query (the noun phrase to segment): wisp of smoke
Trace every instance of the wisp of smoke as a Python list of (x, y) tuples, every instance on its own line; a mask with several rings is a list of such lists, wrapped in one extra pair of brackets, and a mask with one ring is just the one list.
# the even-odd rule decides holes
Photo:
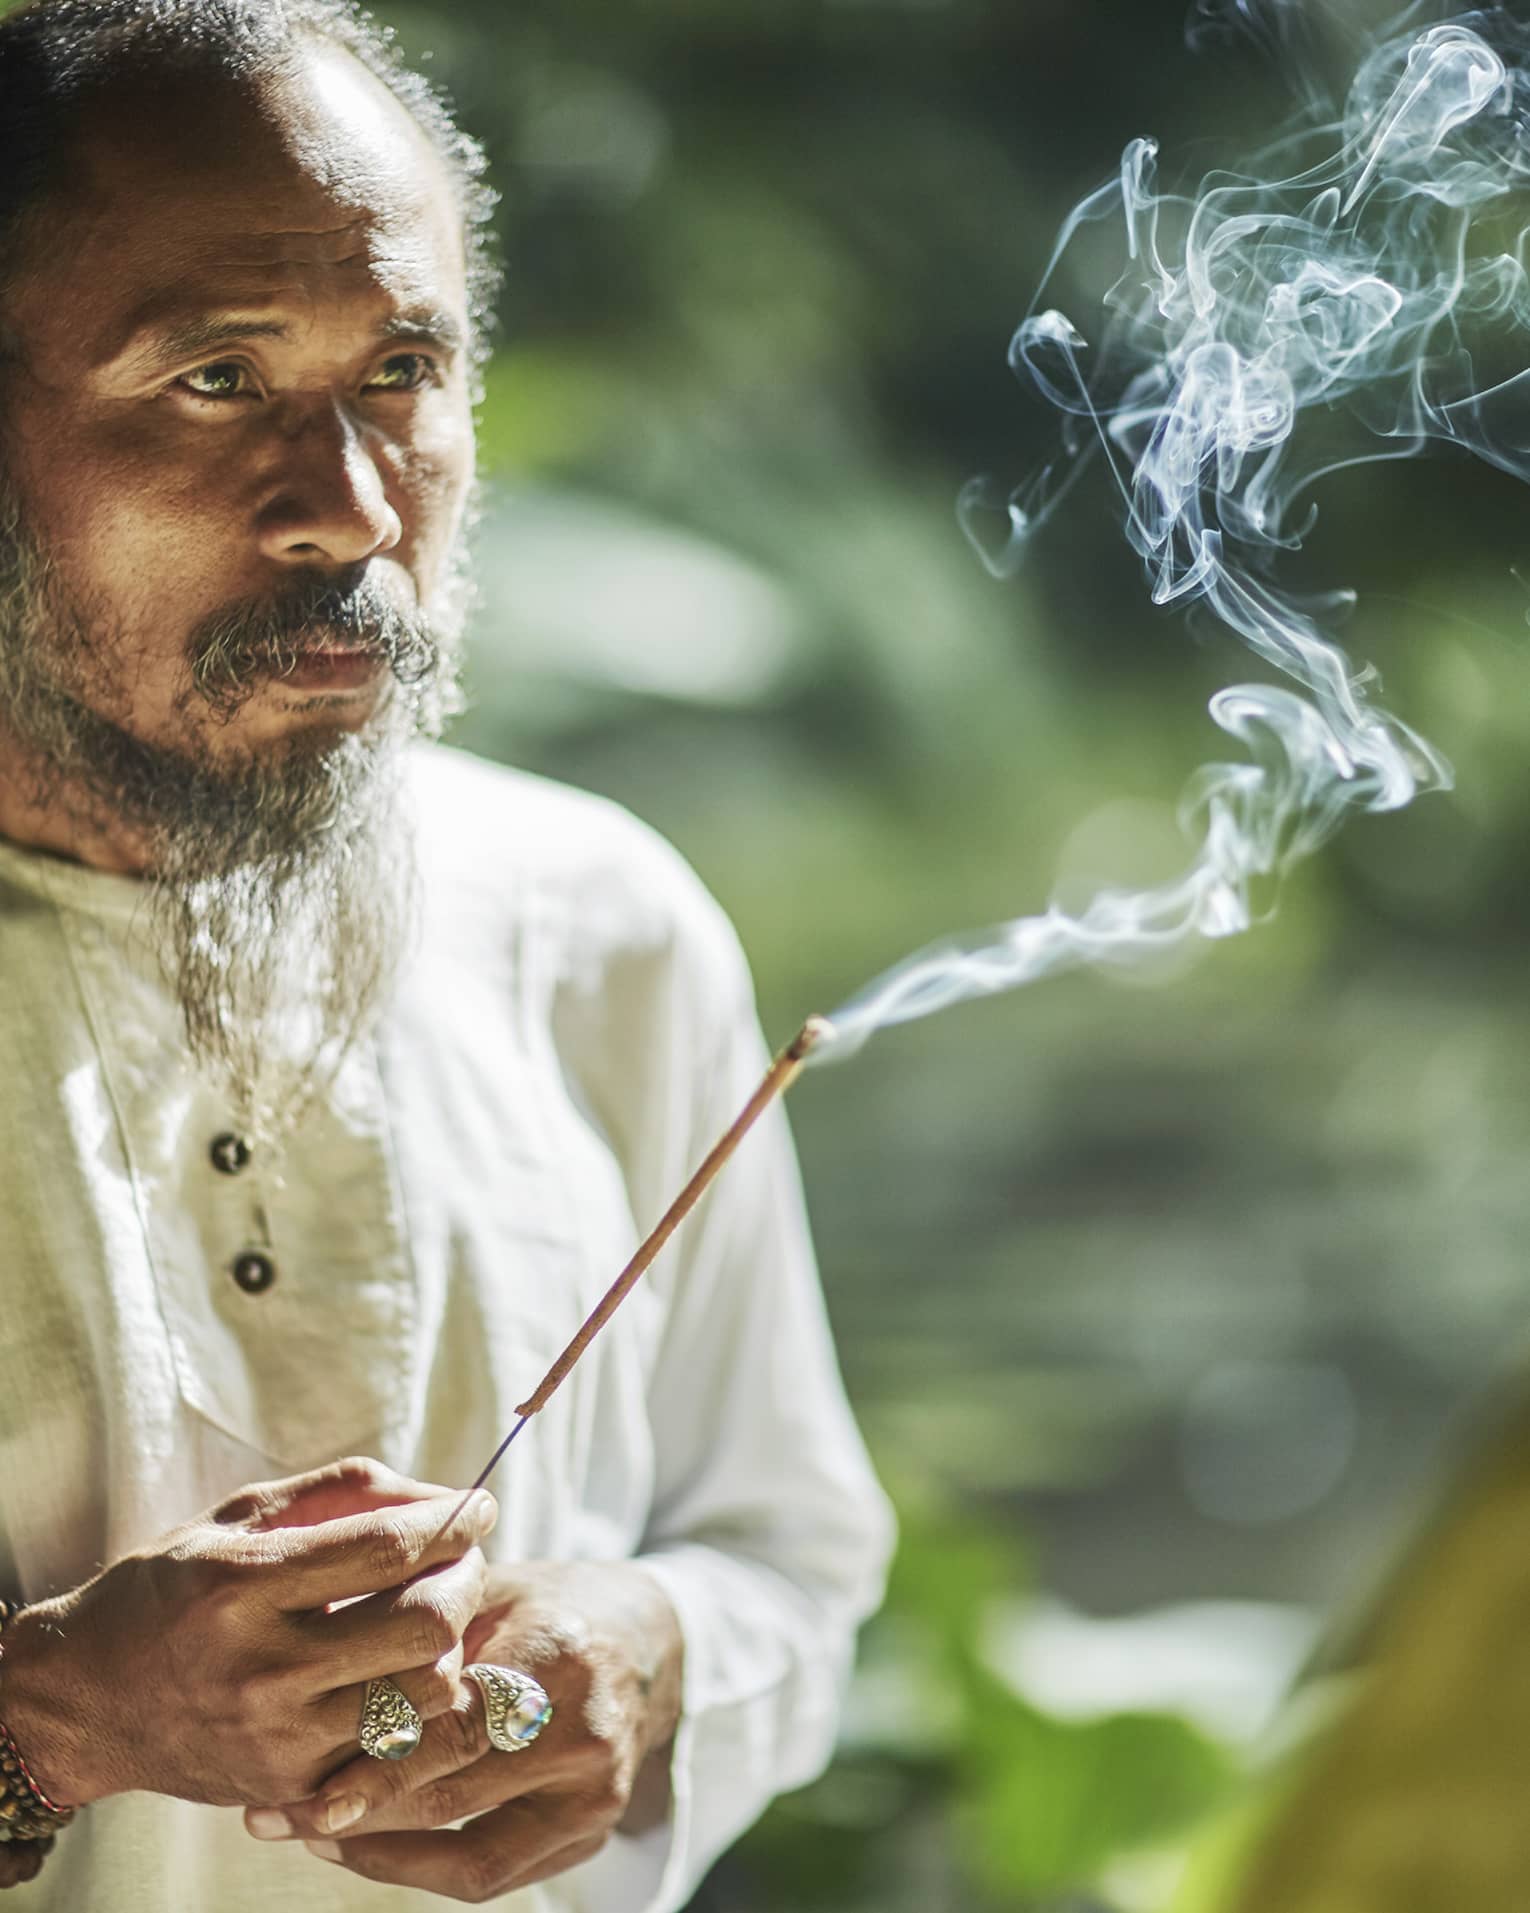
[[(819, 1054), (843, 1058), (877, 1030), (1083, 963), (1118, 966), (1191, 936), (1226, 937), (1254, 920), (1253, 888), (1319, 847), (1352, 811), (1394, 811), (1425, 790), (1449, 787), (1450, 768), (1434, 748), (1376, 702), (1374, 673), (1351, 662), (1329, 633), (1353, 594), (1302, 596), (1279, 582), (1279, 567), (1312, 527), (1312, 486), (1340, 465), (1416, 455), (1432, 440), (1461, 445), (1521, 478), (1530, 478), (1530, 369), (1530, 286), (1525, 263), (1530, 162), (1530, 30), (1495, 10), (1464, 15), (1384, 39), (1363, 58), (1338, 121), (1290, 134), (1243, 172), (1212, 174), (1192, 197), (1158, 191), (1153, 141), (1133, 140), (1113, 181), (1079, 206), (1063, 228), (1037, 302), (1012, 339), (1011, 366), (1062, 413), (1064, 457), (1003, 503), (1000, 542), (984, 534), (990, 496), (977, 485), (963, 499), (964, 524), (994, 573), (1007, 575), (1090, 457), (1104, 457), (1124, 498), (1126, 530), (1159, 604), (1201, 604), (1289, 683), (1235, 685), (1212, 699), (1211, 717), (1248, 755), (1201, 769), (1184, 797), (1182, 820), (1200, 848), (1179, 880), (1144, 892), (1104, 891), (1076, 916), (1057, 908), (932, 946), (880, 977), (831, 1015), (839, 1037)], [(1045, 301), (1047, 285), (1081, 227), (1117, 220), (1126, 268), (1107, 297), (1096, 343)], [(1359, 422), (1361, 449), (1337, 460), (1311, 428), (1318, 413)]]

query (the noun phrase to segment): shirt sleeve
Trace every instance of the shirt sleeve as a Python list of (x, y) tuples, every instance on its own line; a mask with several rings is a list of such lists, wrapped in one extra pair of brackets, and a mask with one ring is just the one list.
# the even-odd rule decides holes
[[(829, 1760), (858, 1626), (880, 1601), (894, 1528), (840, 1383), (784, 1109), (767, 1111), (680, 1232), (660, 1279), (668, 1309), (648, 1388), (656, 1473), (650, 1520), (638, 1558), (673, 1603), (685, 1645), (682, 1716), (672, 1756), (670, 1821), (639, 1840), (620, 1836), (583, 1874), (588, 1913), (670, 1913), (683, 1906), (707, 1868), (779, 1792), (812, 1780)], [(746, 966), (730, 927), (687, 871), (681, 927), (667, 957), (664, 999), (644, 989), (649, 1054), (647, 1123), (627, 1136), (638, 1224), (648, 1228), (743, 1105), (768, 1065)], [(609, 1042), (630, 1041), (634, 1025), (618, 1006)], [(622, 998), (617, 980), (606, 1006)]]

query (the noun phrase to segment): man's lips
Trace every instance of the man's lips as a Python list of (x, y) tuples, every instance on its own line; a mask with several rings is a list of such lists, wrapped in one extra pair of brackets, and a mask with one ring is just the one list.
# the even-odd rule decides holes
[(279, 680), (281, 685), (310, 692), (344, 693), (366, 687), (385, 667), (385, 660), (375, 652), (336, 647), (306, 650), (300, 653), (292, 669), (284, 672)]

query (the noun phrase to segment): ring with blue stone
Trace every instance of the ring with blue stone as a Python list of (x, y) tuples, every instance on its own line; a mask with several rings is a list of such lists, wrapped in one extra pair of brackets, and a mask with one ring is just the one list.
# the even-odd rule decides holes
[(488, 1739), (497, 1752), (513, 1753), (524, 1751), (538, 1737), (552, 1717), (554, 1710), (546, 1692), (536, 1680), (519, 1670), (489, 1663), (474, 1663), (464, 1668), (464, 1675), (474, 1680), (484, 1695)]
[(381, 1676), (367, 1684), (358, 1736), (363, 1752), (375, 1758), (393, 1760), (407, 1758), (419, 1746), (423, 1730), (422, 1717), (393, 1680)]

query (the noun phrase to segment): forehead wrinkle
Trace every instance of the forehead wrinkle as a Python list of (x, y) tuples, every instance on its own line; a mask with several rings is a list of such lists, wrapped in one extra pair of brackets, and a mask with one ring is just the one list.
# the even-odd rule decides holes
[[(201, 338), (215, 344), (219, 329), (275, 338), (292, 331), (295, 317), (310, 326), (325, 309), (366, 308), (357, 318), (357, 329), (374, 322), (380, 332), (390, 323), (425, 323), (460, 333), (463, 327), (452, 317), (454, 282), (427, 239), (408, 245), (366, 244), (330, 259), (293, 258), (287, 250), (268, 250), (265, 245), (227, 247), (221, 237), (213, 247), (192, 260), (179, 259), (174, 282), (152, 286), (130, 306), (102, 344), (99, 359), (124, 357), (148, 335), (170, 336), (180, 345), (193, 347)], [(293, 236), (287, 232), (269, 238), (283, 243)]]
[(380, 285), (403, 269), (439, 268), (448, 262), (435, 257), (437, 249), (426, 204), (412, 204), (387, 212), (372, 210), (338, 226), (315, 229), (284, 227), (267, 231), (223, 228), (207, 237), (193, 262), (177, 261), (182, 273), (190, 266), (210, 274), (344, 272), (354, 268), (371, 275)]
[(359, 214), (333, 227), (286, 226), (269, 228), (221, 229), (209, 238), (209, 246), (223, 252), (224, 262), (235, 268), (246, 266), (261, 270), (271, 267), (343, 266), (368, 257), (384, 222), (373, 216)]

